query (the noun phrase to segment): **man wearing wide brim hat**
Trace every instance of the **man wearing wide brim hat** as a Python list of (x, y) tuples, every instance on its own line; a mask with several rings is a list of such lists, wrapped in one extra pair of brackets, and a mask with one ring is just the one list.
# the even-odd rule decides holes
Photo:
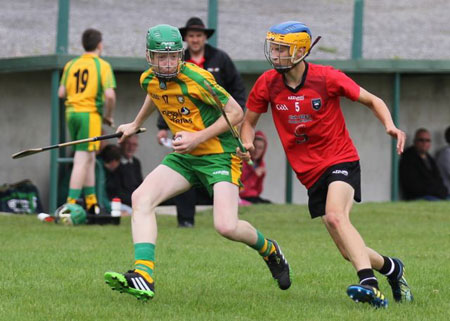
[[(219, 85), (229, 92), (243, 109), (246, 102), (246, 94), (243, 81), (235, 66), (229, 56), (223, 51), (207, 44), (207, 39), (211, 37), (215, 31), (214, 29), (208, 29), (200, 18), (196, 17), (191, 17), (186, 23), (184, 27), (179, 28), (181, 35), (187, 46), (184, 53), (186, 62), (195, 64), (211, 72)], [(178, 226), (183, 227), (192, 227), (194, 224), (194, 219), (196, 200), (202, 200), (202, 204), (207, 204), (213, 200), (206, 200), (208, 194), (194, 188), (174, 198), (177, 206), (177, 212)], [(163, 139), (167, 139), (169, 134), (168, 127), (160, 114), (157, 125), (159, 129), (157, 136), (158, 141), (161, 145)]]
[(214, 34), (215, 30), (216, 29), (212, 29), (206, 28), (203, 22), (200, 18), (196, 17), (192, 17), (186, 22), (186, 26), (184, 27), (179, 28), (181, 34), (184, 42), (186, 34), (189, 30), (196, 31), (200, 31), (205, 33), (207, 39), (208, 39)]

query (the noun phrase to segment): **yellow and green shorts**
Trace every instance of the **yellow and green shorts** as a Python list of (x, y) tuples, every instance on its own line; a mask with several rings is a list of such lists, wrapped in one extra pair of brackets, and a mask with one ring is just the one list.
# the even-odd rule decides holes
[(212, 195), (214, 184), (222, 181), (229, 182), (238, 186), (238, 187), (242, 186), (240, 181), (242, 162), (240, 158), (235, 155), (230, 153), (212, 154), (196, 156), (187, 154), (173, 153), (166, 155), (162, 162), (162, 164), (167, 166), (179, 173), (193, 186), (204, 186), (210, 195)]
[[(99, 136), (101, 135), (101, 128), (102, 120), (101, 115), (97, 113), (81, 112), (66, 112), (66, 120), (67, 124), (72, 140), (77, 140), (89, 138)], [(74, 145), (75, 151), (95, 151), (99, 150), (100, 146), (100, 142), (99, 141), (95, 142), (92, 142)]]

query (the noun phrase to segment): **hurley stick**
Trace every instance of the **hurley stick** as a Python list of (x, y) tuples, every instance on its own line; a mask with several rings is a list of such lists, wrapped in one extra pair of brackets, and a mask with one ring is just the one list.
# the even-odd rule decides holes
[[(212, 89), (208, 82), (205, 79), (204, 83), (208, 90), (211, 95), (212, 95), (215, 102), (216, 103), (214, 107), (215, 107), (220, 110), (229, 127), (231, 132), (233, 136), (236, 140), (240, 150), (244, 153), (248, 152), (247, 151), (247, 150), (243, 145), (239, 134), (235, 127), (232, 125), (227, 116), (222, 103), (217, 95)], [(249, 165), (253, 165), (253, 163), (251, 159), (247, 162)]]
[[(124, 134), (121, 132), (117, 132), (117, 133), (106, 135), (88, 138), (54, 145), (38, 148), (24, 150), (14, 154), (12, 156), (13, 159), (16, 159), (28, 156), (45, 151), (58, 148), (79, 144), (84, 143), (99, 141), (114, 138), (119, 138)], [(136, 134), (138, 134), (146, 131), (146, 128), (141, 128), (137, 130)]]

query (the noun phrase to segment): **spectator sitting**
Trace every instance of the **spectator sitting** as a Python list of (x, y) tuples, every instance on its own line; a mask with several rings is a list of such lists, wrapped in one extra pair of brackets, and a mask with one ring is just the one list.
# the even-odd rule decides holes
[[(120, 198), (122, 203), (121, 211), (131, 215), (132, 210), (131, 205), (126, 202), (131, 200), (131, 195), (134, 190), (131, 186), (133, 186), (132, 180), (128, 180), (135, 178), (135, 172), (140, 172), (140, 163), (134, 156), (128, 157), (123, 155), (132, 155), (136, 149), (137, 143), (134, 138), (130, 138), (131, 146), (126, 147), (122, 146), (122, 150), (118, 145), (109, 144), (103, 149), (100, 156), (103, 162), (103, 167), (105, 168), (106, 184), (106, 190), (109, 201), (110, 201), (114, 198)], [(130, 159), (133, 161), (130, 163), (139, 166), (139, 170), (135, 170), (129, 163), (124, 164), (124, 159)], [(127, 144), (126, 141), (123, 145)]]
[(400, 183), (402, 188), (404, 199), (409, 200), (423, 199), (433, 201), (447, 198), (447, 189), (444, 185), (440, 173), (434, 160), (428, 152), (431, 146), (431, 137), (430, 133), (427, 129), (421, 128), (416, 131), (414, 138), (414, 145), (405, 150), (400, 161)]
[(112, 173), (116, 171), (120, 164), (121, 155), (121, 151), (119, 147), (119, 146), (112, 144), (107, 144), (101, 151), (99, 155), (102, 161), (105, 168), (108, 172)]
[(436, 162), (441, 174), (444, 184), (446, 187), (448, 192), (447, 196), (450, 197), (450, 126), (446, 128), (445, 135), (445, 139), (448, 145), (439, 151), (437, 155)]
[(100, 186), (104, 186), (104, 191), (108, 200), (107, 204), (104, 204), (106, 210), (111, 211), (110, 201), (115, 197), (120, 197), (117, 194), (119, 190), (118, 186), (120, 186), (120, 174), (118, 170), (120, 164), (121, 152), (119, 146), (112, 144), (108, 144), (102, 148), (100, 153), (98, 159), (102, 164), (103, 174), (96, 175), (103, 178), (98, 185)]
[(256, 131), (253, 144), (255, 148), (251, 153), (251, 157), (254, 165), (250, 165), (244, 162), (242, 170), (241, 181), (244, 186), (239, 195), (242, 201), (240, 205), (247, 205), (247, 202), (252, 203), (271, 203), (271, 201), (261, 198), (260, 195), (263, 190), (263, 183), (266, 172), (264, 157), (267, 147), (267, 139), (265, 135), (262, 131)]
[(135, 189), (142, 183), (143, 179), (141, 164), (138, 158), (133, 155), (137, 152), (138, 144), (138, 135), (131, 136), (120, 144), (121, 152), (121, 157), (119, 169), (120, 175), (120, 189), (116, 197), (120, 198), (123, 204), (131, 206), (131, 196)]

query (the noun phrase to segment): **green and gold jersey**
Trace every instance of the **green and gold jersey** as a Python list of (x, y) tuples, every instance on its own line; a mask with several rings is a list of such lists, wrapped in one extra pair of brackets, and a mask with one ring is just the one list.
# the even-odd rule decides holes
[(65, 86), (66, 90), (66, 112), (97, 112), (102, 115), (103, 111), (104, 97), (104, 91), (109, 88), (116, 88), (116, 83), (115, 78), (109, 63), (94, 54), (84, 54), (79, 57), (73, 59), (65, 65), (62, 78), (60, 84)]
[[(177, 77), (166, 82), (160, 82), (151, 68), (146, 71), (141, 75), (140, 80), (141, 87), (148, 93), (169, 127), (173, 134), (182, 131), (194, 132), (202, 130), (211, 125), (223, 114), (214, 107), (215, 103), (213, 96), (210, 94), (204, 83), (205, 79), (225, 106), (231, 96), (220, 86), (216, 82), (212, 74), (205, 70), (191, 63), (185, 63), (181, 68), (180, 72)], [(237, 145), (235, 140), (229, 131), (227, 131), (198, 145), (190, 154), (195, 155), (217, 154), (227, 152), (235, 153)]]

